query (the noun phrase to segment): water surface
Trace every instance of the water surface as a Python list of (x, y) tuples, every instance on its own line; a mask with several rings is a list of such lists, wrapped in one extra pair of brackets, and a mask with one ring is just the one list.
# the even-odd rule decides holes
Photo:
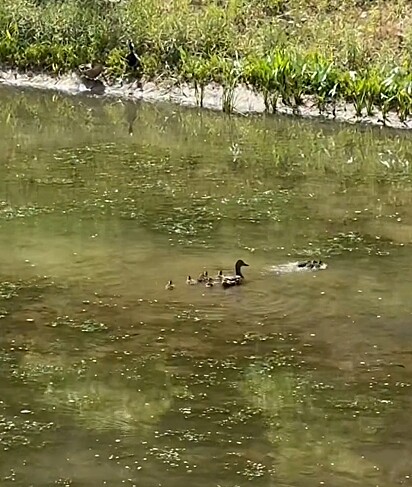
[[(44, 487), (51, 485), (94, 486), (144, 485), (149, 486), (245, 486), (383, 486), (412, 485), (411, 392), (412, 361), (411, 278), (412, 203), (411, 182), (412, 145), (408, 133), (272, 117), (240, 118), (164, 105), (135, 104), (4, 88), (0, 88), (0, 382), (0, 485)], [(238, 257), (249, 263), (244, 286), (227, 290), (185, 285), (186, 275), (231, 270)], [(330, 265), (326, 271), (276, 275), (270, 267), (306, 258), (323, 259)], [(172, 292), (163, 288), (170, 278), (177, 285)]]

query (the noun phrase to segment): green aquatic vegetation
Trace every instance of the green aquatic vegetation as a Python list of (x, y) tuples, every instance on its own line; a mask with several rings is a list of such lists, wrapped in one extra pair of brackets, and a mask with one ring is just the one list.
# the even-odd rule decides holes
[(365, 253), (369, 255), (378, 255), (382, 256), (389, 255), (392, 248), (397, 245), (402, 246), (401, 244), (397, 244), (388, 238), (366, 235), (356, 232), (351, 232), (345, 233), (341, 232), (336, 235), (331, 236), (321, 239), (317, 238), (312, 240), (310, 248), (306, 249), (293, 249), (299, 254), (303, 256), (309, 256), (314, 254), (319, 255), (326, 255), (330, 256), (356, 252)]
[(55, 425), (52, 423), (45, 423), (34, 420), (30, 418), (14, 416), (12, 417), (0, 414), (0, 443), (2, 451), (6, 451), (24, 446), (38, 447), (42, 446), (43, 442), (41, 435), (44, 431), (55, 429)]
[(217, 79), (217, 81), (223, 88), (222, 107), (222, 111), (226, 113), (232, 113), (235, 102), (235, 90), (242, 78), (242, 65), (239, 59), (235, 57), (235, 60), (227, 59), (222, 59), (219, 64)]
[(214, 80), (218, 66), (218, 60), (213, 56), (209, 58), (193, 55), (185, 51), (181, 47), (180, 51), (181, 59), (181, 80), (188, 82), (193, 84), (195, 91), (198, 105), (203, 108), (204, 94), (205, 87)]
[(3, 299), (8, 300), (12, 298), (17, 296), (20, 289), (20, 285), (12, 282), (2, 281), (0, 284), (0, 298)]
[(175, 396), (179, 395), (182, 387), (172, 385), (163, 364), (150, 356), (140, 357), (138, 361), (130, 361), (125, 365), (119, 364), (114, 367), (112, 361), (110, 367), (101, 366), (91, 355), (76, 361), (66, 355), (53, 356), (29, 352), (23, 358), (13, 372), (14, 377), (26, 383), (30, 379), (36, 400), (50, 408), (68, 413), (78, 422), (93, 430), (100, 431), (113, 430), (127, 432), (135, 431), (140, 434), (151, 431), (163, 415), (170, 409)]
[(46, 391), (43, 400), (49, 405), (59, 409), (61, 408), (67, 410), (67, 404), (75, 420), (96, 431), (113, 430), (126, 432), (134, 431), (143, 433), (154, 428), (162, 416), (170, 409), (172, 402), (172, 396), (168, 390), (164, 390), (145, 388), (141, 390), (133, 390), (127, 384), (106, 382), (106, 380), (71, 380), (67, 380), (63, 383), (49, 386)]
[[(74, 99), (72, 108), (68, 111), (67, 100), (60, 96), (50, 97), (35, 93), (31, 111), (37, 113), (41, 121), (57, 115), (54, 106), (63, 112), (57, 125), (53, 124), (54, 150), (43, 150), (33, 163), (34, 146), (50, 144), (50, 122), (44, 124), (44, 131), (34, 137), (22, 137), (22, 148), (12, 154), (3, 176), (14, 181), (16, 173), (26, 175), (21, 180), (35, 188), (48, 192), (47, 204), (58, 218), (63, 215), (95, 218), (99, 221), (110, 215), (116, 218), (134, 220), (151, 231), (158, 231), (180, 243), (195, 242), (209, 244), (217, 239), (220, 226), (239, 219), (246, 224), (286, 221), (292, 213), (303, 219), (324, 218), (316, 211), (327, 212), (327, 218), (333, 218), (334, 208), (325, 208), (320, 199), (324, 196), (357, 192), (361, 186), (370, 210), (375, 200), (377, 183), (381, 192), (393, 191), (390, 202), (397, 205), (396, 209), (383, 212), (402, 215), (408, 204), (410, 173), (408, 140), (402, 135), (377, 138), (372, 129), (360, 130), (344, 126), (337, 131), (331, 131), (327, 124), (314, 126), (297, 120), (269, 120), (232, 117), (229, 122), (210, 113), (176, 110), (169, 107), (150, 109), (144, 104), (139, 106), (138, 121), (141, 138), (132, 141), (127, 133), (127, 143), (114, 144), (97, 135), (101, 124), (107, 124), (110, 131), (119, 129), (124, 122), (124, 107), (119, 102), (107, 105), (100, 100), (80, 101)], [(351, 251), (362, 252), (362, 243), (351, 237), (345, 242), (339, 232), (344, 234), (357, 231), (363, 219), (370, 221), (372, 214), (344, 214), (345, 226), (333, 226), (335, 233), (311, 235), (313, 226), (307, 225), (307, 238), (322, 255)], [(24, 110), (29, 101), (20, 95), (13, 105), (8, 94), (5, 99), (5, 107), (20, 126), (33, 123)], [(87, 115), (93, 110), (100, 115), (94, 120), (95, 142), (83, 141), (80, 147), (76, 146), (73, 135), (83, 131), (88, 124)], [(384, 253), (390, 250), (389, 242), (362, 235), (367, 251)], [(326, 174), (330, 181), (320, 189), (317, 181)], [(30, 206), (41, 209), (45, 199), (38, 203), (37, 195)], [(9, 202), (1, 206), (4, 216), (11, 212)], [(294, 251), (310, 254), (314, 249), (298, 247)], [(73, 180), (71, 185), (58, 185), (54, 183)], [(312, 201), (306, 201), (306, 194), (314, 194)], [(7, 136), (14, 137), (15, 133), (6, 129)], [(9, 201), (16, 201), (14, 189)], [(47, 214), (37, 222), (49, 220)], [(45, 189), (44, 181), (50, 182), (50, 187)], [(335, 222), (342, 222), (342, 213)], [(187, 140), (194, 141), (188, 148)]]
[[(276, 458), (274, 464), (277, 474), (291, 481), (296, 474), (296, 465), (304, 469), (314, 465), (327, 465), (327, 472), (331, 474), (339, 472), (343, 474), (370, 475), (374, 472), (373, 464), (359, 456), (351, 447), (354, 438), (362, 439), (369, 429), (374, 434), (383, 427), (385, 412), (390, 411), (391, 403), (387, 399), (388, 389), (394, 386), (387, 385), (386, 390), (369, 392), (365, 383), (365, 392), (353, 391), (349, 387), (343, 389), (337, 378), (333, 384), (317, 383), (315, 373), (298, 369), (291, 364), (282, 367), (276, 360), (259, 360), (246, 369), (240, 388), (245, 399), (262, 417), (267, 427), (267, 437), (276, 449)], [(335, 414), (334, 410), (340, 410), (340, 421), (331, 422), (330, 418)], [(307, 445), (303, 450), (302, 444)]]
[(43, 393), (46, 388), (49, 381), (58, 380), (65, 376), (76, 375), (81, 378), (86, 373), (88, 364), (87, 360), (81, 360), (76, 362), (68, 359), (65, 353), (59, 354), (44, 353), (30, 349), (21, 354), (18, 361), (11, 355), (5, 352), (1, 361), (8, 366), (8, 376), (21, 381), (25, 384), (30, 383), (30, 387), (34, 387), (35, 391)]
[(277, 49), (262, 58), (254, 56), (247, 59), (243, 72), (243, 80), (249, 85), (258, 93), (262, 93), (264, 97), (265, 105), (267, 112), (270, 108), (276, 113), (279, 97), (284, 104), (296, 108), (303, 103), (303, 96), (307, 90), (305, 78), (305, 74), (308, 66), (304, 59), (301, 55), (294, 53), (288, 53), (282, 49)]
[(32, 277), (34, 278), (22, 279), (17, 279), (13, 281), (4, 280), (0, 282), (0, 301), (4, 300), (3, 304), (6, 305), (6, 302), (11, 301), (10, 305), (7, 306), (8, 309), (0, 308), (1, 319), (11, 312), (20, 309), (25, 306), (25, 302), (27, 299), (31, 301), (39, 297), (52, 290), (52, 292), (59, 287), (47, 277)]
[(47, 207), (29, 206), (14, 207), (9, 205), (7, 202), (3, 201), (0, 204), (0, 219), (11, 220), (17, 218), (29, 218), (44, 214), (53, 212), (53, 209)]
[(105, 324), (92, 319), (88, 319), (84, 320), (74, 319), (67, 316), (59, 317), (49, 325), (52, 327), (67, 327), (81, 331), (81, 332), (90, 333), (102, 332), (108, 330), (109, 327)]
[(345, 98), (349, 100), (353, 103), (357, 117), (361, 117), (365, 108), (368, 116), (373, 115), (373, 108), (377, 103), (380, 92), (381, 84), (379, 78), (376, 77), (375, 73), (366, 70), (363, 72), (350, 72), (345, 75), (343, 85), (345, 88)]
[(412, 107), (412, 76), (410, 75), (401, 81), (396, 94), (396, 103), (400, 120), (403, 122), (407, 120), (411, 113)]
[(230, 215), (233, 220), (244, 221), (255, 223), (260, 223), (270, 221), (281, 221), (281, 207), (290, 200), (290, 196), (281, 191), (266, 190), (268, 191), (258, 192), (248, 195), (242, 195), (234, 193), (222, 198), (221, 205), (221, 209), (222, 216), (226, 215)]
[[(407, 162), (409, 149), (404, 135), (388, 136), (377, 139), (375, 131), (342, 126), (336, 131), (331, 131), (328, 126), (314, 126), (298, 120), (281, 121), (232, 117), (230, 121), (216, 117), (213, 113), (203, 113), (201, 117), (196, 111), (183, 111), (164, 107), (153, 110), (152, 106), (139, 105), (137, 124), (145, 143), (136, 142), (135, 151), (122, 144), (117, 145), (98, 139), (92, 144), (83, 141), (81, 148), (76, 148), (75, 140), (83, 132), (97, 131), (100, 123), (108, 125), (119, 137), (126, 136), (124, 106), (118, 102), (110, 104), (96, 99), (87, 104), (73, 99), (70, 108), (64, 96), (56, 94), (52, 97), (39, 93), (15, 98), (5, 90), (0, 120), (10, 118), (27, 128), (20, 140), (22, 148), (18, 155), (12, 155), (11, 160), (19, 172), (26, 175), (25, 180), (48, 180), (47, 166), (50, 162), (47, 157), (33, 161), (32, 150), (40, 143), (47, 147), (51, 140), (50, 123), (42, 123), (40, 127), (25, 115), (26, 106), (33, 102), (32, 110), (38, 114), (39, 120), (49, 120), (51, 112), (60, 123), (53, 123), (53, 136), (57, 147), (61, 147), (61, 140), (67, 141), (67, 147), (55, 150), (50, 156), (61, 172), (59, 176), (64, 180), (86, 181), (91, 199), (103, 186), (109, 168), (119, 163), (119, 171), (112, 177), (111, 194), (126, 177), (130, 190), (122, 198), (130, 198), (130, 206), (117, 195), (122, 210), (133, 212), (131, 199), (140, 200), (132, 193), (133, 181), (139, 180), (139, 191), (160, 191), (163, 187), (169, 197), (172, 188), (184, 186), (181, 177), (193, 180), (201, 173), (219, 180), (219, 186), (232, 188), (227, 179), (242, 176), (264, 181), (270, 176), (276, 178), (281, 172), (289, 178), (291, 172), (301, 177), (294, 182), (303, 181), (310, 174), (338, 174), (344, 179), (368, 185), (372, 189), (377, 170), (387, 178), (391, 178), (392, 168), (386, 170), (379, 160), (387, 153)], [(237, 157), (238, 165), (233, 165), (233, 158), (219, 157), (219, 165), (210, 149), (222, 135), (237, 143), (241, 152)], [(87, 179), (87, 171), (99, 167), (103, 168), (92, 182)], [(196, 149), (188, 155), (187, 140), (194, 140)], [(219, 146), (219, 154), (230, 153), (230, 146)], [(5, 127), (7, 137), (15, 137), (15, 131)], [(293, 140), (293, 144), (282, 143), (286, 136)], [(0, 208), (11, 212), (7, 201)], [(56, 201), (51, 208), (61, 207), (61, 201)], [(8, 178), (14, 178), (15, 174), (7, 171)], [(155, 158), (152, 151), (154, 145), (157, 149)]]
[(341, 92), (341, 79), (335, 65), (331, 59), (325, 58), (317, 53), (309, 56), (310, 62), (307, 63), (308, 69), (307, 74), (307, 83), (312, 87), (319, 113), (323, 113), (329, 103), (335, 108), (338, 97)]

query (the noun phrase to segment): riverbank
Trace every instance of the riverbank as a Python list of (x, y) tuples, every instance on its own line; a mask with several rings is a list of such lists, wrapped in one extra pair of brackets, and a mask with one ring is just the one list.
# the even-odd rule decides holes
[[(412, 6), (405, 0), (395, 0), (389, 4), (383, 0), (368, 1), (356, 0), (300, 0), (292, 2), (285, 0), (169, 0), (95, 0), (91, 6), (79, 0), (56, 2), (28, 0), (5, 0), (0, 8), (0, 63), (3, 67), (3, 83), (61, 89), (72, 92), (84, 91), (71, 74), (83, 63), (102, 63), (108, 86), (85, 82), (94, 93), (151, 100), (164, 100), (232, 112), (292, 113), (310, 117), (319, 115), (351, 122), (358, 120), (407, 129), (411, 124), (412, 102), (411, 48), (412, 44)], [(127, 39), (133, 39), (139, 62), (136, 70), (130, 70), (124, 61), (128, 51)], [(133, 81), (144, 79), (143, 90), (135, 89)], [(17, 69), (18, 74), (14, 80), (8, 71)], [(26, 76), (28, 72), (42, 73), (42, 76)], [(119, 83), (120, 78), (129, 80), (128, 84)]]
[[(178, 85), (166, 81), (160, 82), (148, 81), (139, 86), (134, 82), (125, 83), (117, 80), (108, 86), (99, 81), (85, 85), (80, 77), (73, 73), (68, 75), (55, 76), (44, 74), (26, 74), (7, 71), (0, 71), (0, 84), (22, 88), (29, 88), (58, 91), (72, 95), (87, 94), (136, 101), (173, 103), (182, 106), (195, 107), (199, 105), (199, 101), (197, 92), (193, 85), (185, 83)], [(277, 112), (281, 114), (338, 121), (348, 123), (360, 123), (378, 126), (382, 126), (382, 114), (378, 112), (371, 116), (358, 117), (355, 111), (351, 105), (343, 103), (334, 106), (328, 105), (320, 115), (312, 98), (307, 97), (303, 104), (297, 110), (280, 103), (277, 108)], [(234, 87), (232, 112), (239, 115), (262, 114), (266, 112), (264, 97), (242, 85)], [(224, 101), (224, 89), (217, 84), (209, 84), (204, 88), (203, 108), (221, 112)], [(401, 122), (395, 113), (389, 113), (386, 117), (386, 127), (400, 129), (412, 129), (412, 119)]]

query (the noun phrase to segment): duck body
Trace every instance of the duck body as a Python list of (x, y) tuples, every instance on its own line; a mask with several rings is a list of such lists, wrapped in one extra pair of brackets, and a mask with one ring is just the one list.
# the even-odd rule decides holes
[(231, 287), (236, 285), (240, 285), (242, 281), (242, 278), (239, 276), (225, 276), (222, 281), (222, 287), (225, 288)]
[(199, 276), (197, 280), (198, 284), (199, 283), (207, 282), (209, 279), (208, 275), (208, 271), (203, 271)]
[(82, 76), (90, 80), (94, 80), (99, 77), (102, 73), (104, 68), (102, 64), (99, 63), (94, 65), (90, 64), (84, 65), (79, 66), (79, 71)]
[(224, 271), (220, 270), (214, 279), (215, 282), (217, 283), (221, 283), (223, 279), (223, 272)]
[(138, 69), (140, 66), (140, 61), (138, 57), (135, 52), (134, 44), (130, 39), (128, 43), (129, 48), (129, 52), (125, 58), (127, 63), (129, 67), (130, 68), (134, 70)]
[(241, 268), (244, 266), (250, 266), (243, 261), (241, 259), (236, 262), (235, 267), (235, 274), (231, 276), (224, 275), (222, 274), (221, 280), (221, 284), (223, 288), (227, 288), (242, 284), (244, 277), (242, 273)]
[(170, 282), (169, 280), (165, 287), (165, 290), (172, 290), (174, 289), (174, 285), (172, 281), (171, 279)]
[(186, 280), (186, 284), (191, 285), (196, 285), (198, 282), (194, 279), (192, 279), (190, 275), (188, 275)]

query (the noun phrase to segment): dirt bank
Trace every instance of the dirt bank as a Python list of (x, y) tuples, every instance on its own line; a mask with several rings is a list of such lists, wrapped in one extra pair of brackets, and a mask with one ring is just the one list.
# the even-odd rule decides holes
[[(130, 83), (115, 82), (111, 84), (107, 84), (100, 81), (89, 81), (74, 74), (55, 77), (43, 74), (22, 74), (10, 71), (0, 70), (0, 84), (22, 88), (32, 88), (64, 92), (72, 95), (83, 94), (133, 100), (141, 100), (149, 102), (168, 102), (183, 106), (196, 107), (198, 103), (194, 87), (184, 84), (177, 86), (170, 82), (148, 82), (139, 87), (136, 82)], [(297, 111), (280, 103), (278, 107), (278, 113), (311, 118), (334, 120), (349, 123), (361, 123), (383, 127), (381, 114), (377, 111), (374, 116), (357, 117), (355, 111), (351, 105), (342, 103), (336, 107), (334, 116), (330, 107), (321, 115), (312, 99), (307, 97), (304, 104)], [(235, 114), (243, 115), (265, 113), (265, 106), (263, 96), (255, 93), (245, 86), (238, 86), (234, 92), (234, 103), (233, 110)], [(222, 111), (223, 101), (223, 88), (215, 84), (210, 84), (205, 89), (203, 103), (204, 108), (218, 111)], [(396, 113), (388, 113), (386, 127), (401, 129), (412, 129), (412, 118), (402, 123)]]

